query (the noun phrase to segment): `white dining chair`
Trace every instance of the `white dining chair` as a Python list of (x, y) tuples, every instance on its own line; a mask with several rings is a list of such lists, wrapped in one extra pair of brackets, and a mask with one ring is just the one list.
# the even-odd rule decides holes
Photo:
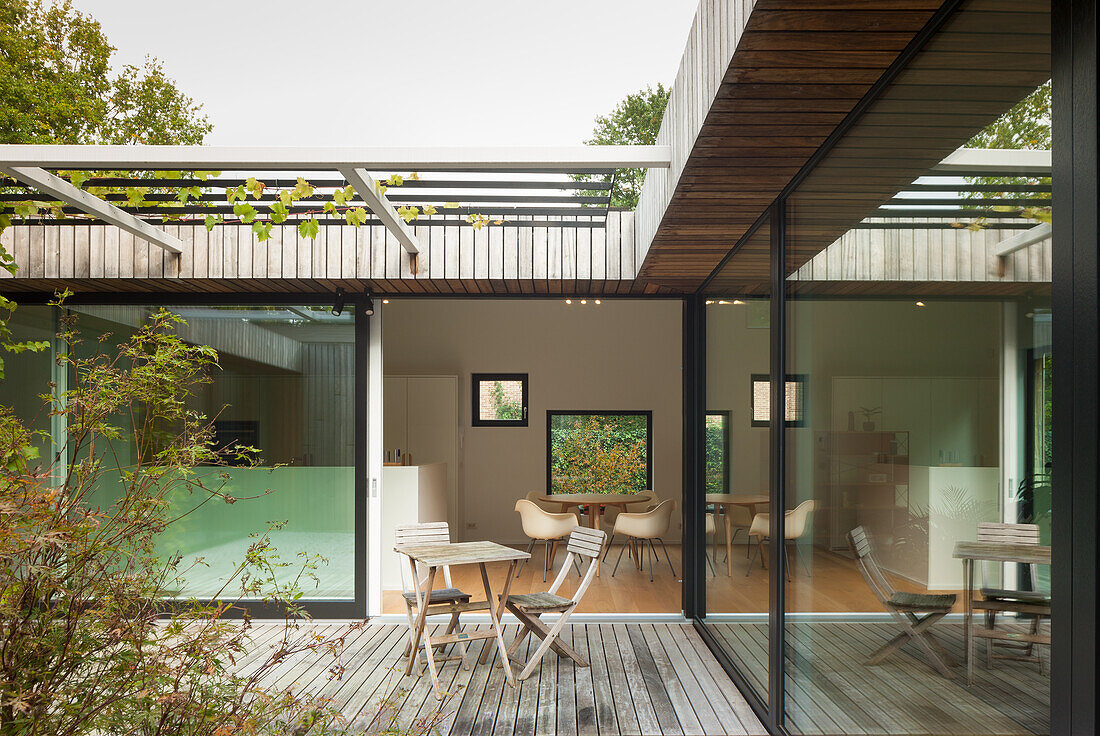
[[(650, 580), (653, 581), (653, 561), (656, 554), (653, 540), (659, 541), (674, 578), (676, 573), (662, 538), (667, 533), (671, 523), (671, 515), (675, 507), (675, 502), (671, 499), (666, 499), (650, 510), (642, 513), (632, 512), (623, 512), (618, 514), (611, 539), (612, 543), (616, 535), (622, 535), (629, 538), (628, 541), (641, 542), (644, 551), (648, 544)], [(623, 544), (611, 576), (614, 577), (627, 544)], [(609, 553), (611, 546), (610, 541), (607, 548)]]
[[(807, 532), (815, 505), (815, 501), (811, 499), (803, 502), (794, 509), (785, 513), (784, 534), (786, 547), (791, 548), (801, 561), (808, 576), (812, 576), (808, 565), (799, 548), (798, 542)], [(770, 532), (770, 513), (758, 513), (754, 517), (748, 533), (750, 538), (755, 537), (757, 542), (750, 558), (746, 576), (750, 574), (756, 557), (759, 552), (762, 565), (764, 560), (764, 543), (768, 540)], [(784, 555), (787, 580), (791, 581), (790, 554)]]
[[(573, 512), (547, 512), (533, 501), (525, 499), (516, 501), (515, 510), (519, 513), (524, 534), (531, 540), (526, 550), (529, 555), (538, 541), (544, 542), (544, 558), (543, 581), (546, 582), (548, 570), (552, 568), (558, 542), (569, 536), (578, 523), (578, 518)], [(526, 560), (520, 563), (516, 576), (518, 577)]]

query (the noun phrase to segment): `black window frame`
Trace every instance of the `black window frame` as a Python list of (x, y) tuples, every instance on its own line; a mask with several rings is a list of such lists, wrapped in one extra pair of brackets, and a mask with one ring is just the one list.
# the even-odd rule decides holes
[[(471, 427), (529, 427), (529, 373), (472, 373), (471, 378)], [(522, 386), (522, 418), (518, 420), (486, 420), (480, 418), (480, 384), (487, 381), (520, 381)]]
[(545, 458), (545, 472), (546, 494), (552, 493), (551, 429), (553, 416), (644, 416), (646, 420), (646, 488), (652, 491), (653, 483), (653, 410), (546, 410)]
[[(784, 394), (786, 385), (793, 382), (800, 386), (802, 413), (800, 418), (793, 420), (784, 420), (784, 427), (801, 427), (806, 426), (805, 407), (809, 405), (807, 400), (808, 382), (808, 374), (786, 374), (784, 380)], [(752, 373), (750, 377), (749, 396), (750, 426), (756, 428), (765, 428), (771, 426), (770, 415), (768, 420), (755, 420), (755, 394), (754, 390), (756, 382), (770, 383), (770, 374)], [(783, 405), (786, 405), (786, 396), (783, 396)]]

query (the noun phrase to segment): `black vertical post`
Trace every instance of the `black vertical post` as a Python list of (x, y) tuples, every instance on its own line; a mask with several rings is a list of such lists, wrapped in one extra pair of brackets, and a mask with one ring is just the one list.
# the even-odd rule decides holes
[(1097, 733), (1097, 657), (1098, 511), (1097, 498), (1100, 479), (1097, 457), (1097, 439), (1100, 428), (1100, 375), (1098, 371), (1100, 328), (1098, 291), (1098, 150), (1097, 0), (1054, 0), (1052, 20), (1053, 136), (1053, 355), (1054, 367), (1053, 452), (1051, 733), (1060, 736)]
[(770, 510), (769, 549), (770, 571), (769, 632), (769, 710), (772, 724), (783, 724), (784, 681), (783, 674), (785, 589), (784, 564), (785, 456), (786, 322), (784, 239), (785, 241), (785, 200), (781, 197), (772, 206), (770, 221), (770, 265), (771, 269), (770, 300)]
[(683, 300), (683, 354), (682, 367), (683, 403), (683, 422), (682, 517), (683, 523), (682, 546), (682, 563), (684, 579), (682, 587), (683, 611), (688, 618), (700, 618), (705, 616), (705, 527), (703, 523), (704, 506), (702, 473), (704, 444), (703, 433), (705, 410), (705, 344), (703, 296), (695, 295)]
[(369, 485), (369, 355), (370, 317), (364, 312), (368, 299), (355, 303), (354, 392), (355, 409), (354, 414), (354, 465), (354, 595), (356, 618), (367, 618), (367, 539), (368, 529), (367, 518)]

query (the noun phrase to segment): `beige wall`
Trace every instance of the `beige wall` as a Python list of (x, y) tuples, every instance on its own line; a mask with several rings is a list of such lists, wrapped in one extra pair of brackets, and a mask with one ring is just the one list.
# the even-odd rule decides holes
[[(566, 305), (562, 300), (394, 300), (382, 307), (385, 375), (448, 374), (460, 376), (460, 494), (464, 499), (464, 536), (513, 543), (525, 542), (513, 502), (531, 490), (545, 489), (546, 411), (576, 409), (652, 410), (653, 414), (653, 473), (655, 490), (663, 497), (680, 499), (682, 450), (681, 304), (674, 300), (603, 300), (602, 305)], [(529, 373), (529, 427), (471, 427), (470, 375), (481, 372)], [(679, 519), (668, 538), (679, 539)]]

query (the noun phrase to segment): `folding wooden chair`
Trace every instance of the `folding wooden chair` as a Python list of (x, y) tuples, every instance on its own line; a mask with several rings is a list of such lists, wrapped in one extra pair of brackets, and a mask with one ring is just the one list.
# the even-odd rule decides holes
[[(988, 585), (986, 581), (986, 565), (982, 564), (982, 600), (973, 601), (973, 607), (977, 610), (985, 610), (986, 630), (995, 630), (997, 614), (1001, 612), (1032, 616), (1029, 637), (1021, 640), (987, 638), (987, 668), (992, 668), (994, 658), (1035, 662), (1043, 673), (1043, 661), (1034, 650), (1041, 620), (1050, 617), (1051, 598), (1049, 594), (1034, 590), (1008, 589)], [(1040, 540), (1038, 525), (1032, 524), (979, 522), (977, 533), (977, 542), (1038, 545)], [(1036, 579), (1034, 565), (1025, 565), (1029, 587), (1034, 588)], [(1005, 649), (1010, 653), (996, 653), (995, 646)]]
[(883, 606), (901, 626), (903, 631), (870, 655), (865, 665), (877, 665), (912, 638), (926, 654), (934, 667), (945, 677), (950, 678), (954, 676), (948, 667), (957, 665), (949, 652), (938, 642), (929, 629), (935, 623), (949, 613), (956, 601), (956, 594), (932, 594), (914, 593), (895, 590), (882, 572), (872, 553), (870, 542), (863, 527), (859, 525), (847, 535), (849, 547), (866, 582)]
[[(455, 632), (460, 624), (459, 617), (461, 612), (471, 610), (470, 595), (452, 586), (449, 566), (443, 567), (445, 588), (432, 590), (426, 601), (427, 616), (450, 614), (450, 619), (446, 630), (447, 634)], [(415, 623), (419, 616), (417, 589), (424, 584), (425, 576), (421, 575), (408, 556), (398, 553), (403, 592), (402, 596), (406, 606), (409, 629), (409, 639), (406, 644), (403, 656), (408, 657), (406, 674), (411, 674), (415, 656), (411, 651), (415, 637)], [(446, 543), (451, 542), (448, 522), (431, 522), (407, 525), (400, 525), (395, 528), (395, 545)], [(460, 655), (456, 656), (435, 657), (436, 662), (459, 659), (464, 669), (469, 668), (465, 660), (466, 651), (465, 643), (458, 641)], [(419, 661), (422, 653), (417, 651), (415, 660)], [(448, 645), (432, 643), (433, 648)]]
[[(507, 654), (511, 659), (528, 634), (534, 634), (542, 640), (539, 646), (526, 663), (517, 679), (522, 680), (528, 678), (549, 649), (553, 649), (558, 655), (572, 659), (581, 667), (586, 667), (590, 664), (577, 652), (558, 638), (571, 614), (576, 608), (593, 579), (599, 562), (606, 536), (602, 530), (576, 526), (568, 538), (566, 559), (559, 573), (547, 592), (540, 592), (525, 594), (512, 594), (500, 602), (502, 610), (506, 608), (518, 618), (523, 627), (508, 649)], [(555, 594), (567, 576), (574, 561), (578, 558), (589, 558), (588, 567), (573, 597), (567, 598)], [(553, 626), (548, 628), (541, 620), (543, 613), (560, 613)], [(482, 663), (486, 662), (491, 649), (485, 646), (481, 659)]]

